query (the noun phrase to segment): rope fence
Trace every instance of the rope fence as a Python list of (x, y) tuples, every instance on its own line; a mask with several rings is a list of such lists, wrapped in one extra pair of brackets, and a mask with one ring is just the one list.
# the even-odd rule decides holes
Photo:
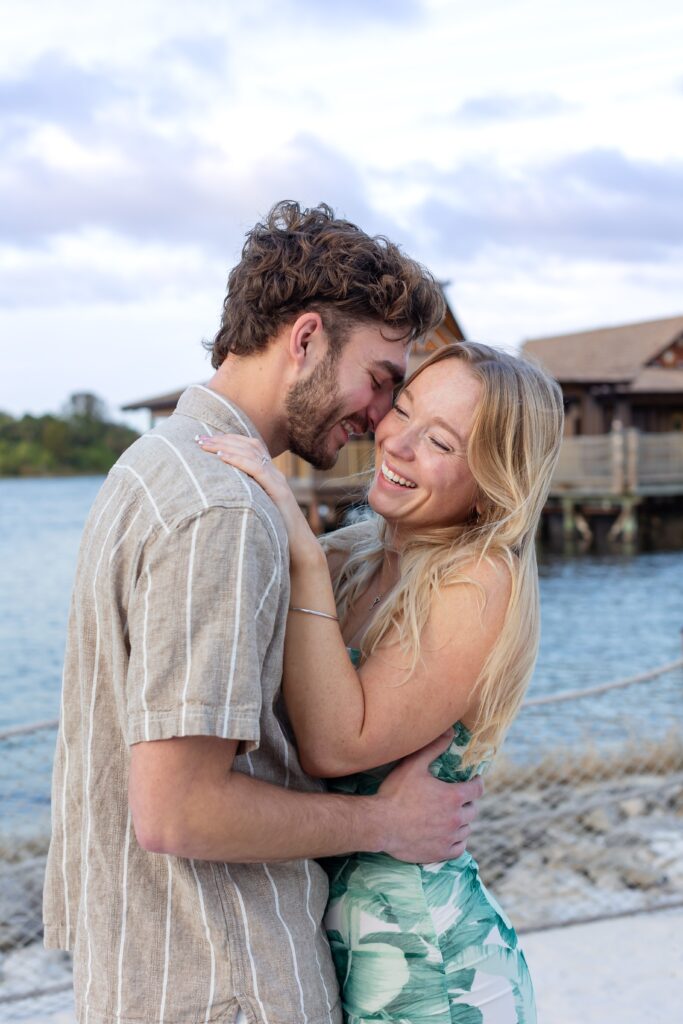
[[(527, 700), (486, 781), (486, 792), (470, 845), (483, 879), (521, 932), (683, 904), (683, 661), (682, 657), (647, 672), (584, 689), (542, 695)], [(70, 959), (67, 954), (42, 949), (42, 886), (49, 835), (50, 778), (58, 721), (49, 720), (0, 731), (0, 798), (3, 810), (0, 826), (0, 1021), (63, 1024), (72, 1021)]]

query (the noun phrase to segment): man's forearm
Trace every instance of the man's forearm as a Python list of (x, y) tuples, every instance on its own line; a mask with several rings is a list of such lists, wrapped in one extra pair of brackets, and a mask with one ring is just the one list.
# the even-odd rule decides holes
[(182, 795), (145, 828), (136, 826), (139, 842), (150, 851), (183, 857), (225, 862), (259, 862), (321, 857), (361, 850), (381, 850), (385, 844), (382, 801), (377, 797), (358, 797), (330, 794), (306, 793), (282, 788), (237, 772), (230, 772), (224, 784), (212, 784), (200, 793)]
[(431, 862), (460, 856), (475, 810), (469, 802), (481, 796), (481, 781), (449, 785), (434, 779), (427, 769), (449, 740), (445, 734), (422, 751), (405, 759), (386, 779), (375, 796), (354, 796), (300, 792), (275, 785), (232, 770), (238, 741), (209, 737), (188, 737), (138, 743), (131, 748), (129, 802), (138, 843), (149, 852), (223, 862), (257, 862), (328, 856), (357, 851), (385, 851), (404, 861)]

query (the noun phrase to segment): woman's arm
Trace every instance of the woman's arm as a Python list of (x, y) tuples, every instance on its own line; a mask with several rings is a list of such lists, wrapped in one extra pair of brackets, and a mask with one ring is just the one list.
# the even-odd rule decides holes
[[(510, 575), (503, 566), (481, 563), (466, 570), (473, 583), (447, 587), (436, 597), (422, 636), (421, 659), (411, 673), (411, 656), (402, 650), (396, 638), (387, 638), (357, 671), (352, 665), (336, 622), (300, 613), (290, 613), (285, 649), (284, 692), (304, 768), (310, 773), (321, 777), (343, 775), (392, 761), (417, 750), (473, 711), (472, 699), (479, 674), (503, 624), (510, 593)], [(312, 559), (292, 572), (292, 604), (327, 611), (331, 609), (332, 591), (326, 566)]]
[(511, 591), (508, 569), (485, 562), (465, 568), (473, 583), (446, 587), (435, 600), (423, 633), (420, 662), (408, 676), (412, 657), (401, 650), (396, 638), (389, 636), (358, 671), (352, 666), (337, 620), (333, 591), (326, 556), (311, 532), (283, 475), (264, 459), (258, 442), (227, 434), (202, 445), (227, 462), (249, 473), (269, 494), (283, 514), (290, 541), (291, 606), (324, 613), (327, 617), (291, 610), (286, 634), (283, 690), (304, 770), (316, 776), (340, 776), (395, 760), (424, 747), (469, 712), (477, 678), (501, 628)]

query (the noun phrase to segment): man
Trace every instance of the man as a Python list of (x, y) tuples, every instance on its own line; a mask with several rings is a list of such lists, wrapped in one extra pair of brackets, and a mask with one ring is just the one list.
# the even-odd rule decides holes
[(357, 850), (384, 850), (403, 860), (436, 861), (462, 853), (480, 782), (455, 787), (436, 782), (426, 770), (444, 742), (408, 759), (391, 774), (376, 797), (330, 795), (301, 769), (279, 693), (289, 589), (286, 535), (276, 508), (252, 481), (196, 448), (197, 433), (237, 432), (260, 438), (273, 456), (289, 448), (319, 467), (330, 467), (351, 433), (373, 428), (390, 407), (393, 388), (405, 372), (409, 342), (439, 323), (444, 306), (431, 276), (387, 241), (369, 237), (324, 206), (309, 211), (284, 202), (248, 234), (241, 261), (230, 274), (221, 327), (213, 345), (214, 376), (208, 387), (196, 385), (186, 390), (169, 420), (134, 443), (109, 474), (85, 526), (71, 611), (53, 789), (53, 832), (45, 886), (45, 944), (73, 950), (77, 1015), (82, 1024), (236, 1021), (238, 1012), (252, 1023), (293, 1024), (341, 1021), (337, 988), (321, 923), (327, 894), (326, 876), (311, 858)]

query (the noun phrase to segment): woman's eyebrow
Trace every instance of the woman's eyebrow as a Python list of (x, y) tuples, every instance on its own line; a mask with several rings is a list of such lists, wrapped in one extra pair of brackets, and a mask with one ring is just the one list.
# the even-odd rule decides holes
[[(454, 436), (463, 447), (466, 447), (465, 440), (455, 427), (442, 418), (440, 417), (433, 417), (432, 422), (446, 430)], [(413, 403), (413, 397), (408, 387), (404, 387), (400, 394), (401, 397), (406, 397)]]
[(462, 436), (454, 426), (440, 417), (434, 417), (433, 422), (449, 432), (458, 439), (461, 445), (466, 446)]

